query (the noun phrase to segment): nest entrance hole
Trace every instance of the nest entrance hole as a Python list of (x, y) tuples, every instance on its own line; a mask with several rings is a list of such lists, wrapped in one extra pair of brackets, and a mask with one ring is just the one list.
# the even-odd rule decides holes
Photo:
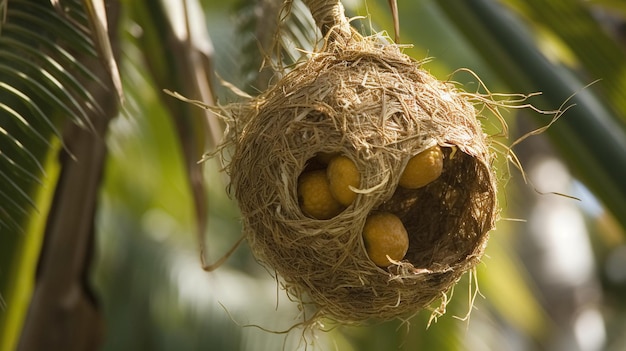
[(451, 147), (444, 147), (444, 170), (439, 178), (422, 188), (416, 189), (408, 189), (398, 186), (390, 200), (380, 205), (376, 210), (394, 213), (400, 218), (409, 234), (409, 247), (405, 259), (415, 267), (436, 271), (455, 266), (473, 254), (481, 236), (490, 225), (490, 221), (477, 221), (474, 215), (481, 212), (483, 208), (491, 208), (494, 200), (487, 188), (480, 189), (488, 172), (472, 157), (462, 152), (453, 152)]

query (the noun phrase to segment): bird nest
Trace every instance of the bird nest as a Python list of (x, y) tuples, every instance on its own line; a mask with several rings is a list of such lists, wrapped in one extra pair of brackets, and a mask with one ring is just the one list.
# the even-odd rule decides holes
[[(430, 305), (453, 287), (463, 275), (479, 263), (497, 216), (496, 187), (488, 141), (477, 118), (470, 94), (461, 91), (453, 84), (437, 80), (395, 45), (383, 43), (377, 38), (361, 36), (351, 31), (335, 41), (330, 28), (325, 47), (297, 66), (262, 94), (245, 102), (224, 108), (231, 122), (228, 145), (233, 146), (232, 159), (227, 167), (231, 180), (231, 188), (239, 204), (246, 238), (255, 256), (280, 275), (289, 294), (304, 303), (314, 303), (318, 315), (344, 322), (358, 322), (373, 318), (384, 320), (409, 316)], [(303, 210), (298, 191), (299, 178), (317, 164), (320, 155), (344, 155), (353, 162), (360, 176), (359, 185), (351, 188), (357, 194), (354, 200), (329, 219), (316, 219)], [(409, 243), (404, 257), (390, 260), (387, 266), (378, 266), (368, 256), (363, 230), (368, 217), (379, 212), (391, 213), (398, 217), (406, 229)], [(423, 187), (409, 190), (397, 184), (410, 158), (434, 146), (441, 147), (443, 165), (440, 176)]]

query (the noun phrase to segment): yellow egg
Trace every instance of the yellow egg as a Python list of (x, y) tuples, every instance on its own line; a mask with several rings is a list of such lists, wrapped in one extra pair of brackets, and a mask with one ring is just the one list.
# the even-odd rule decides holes
[(331, 193), (338, 202), (345, 206), (349, 206), (355, 199), (357, 194), (349, 188), (351, 187), (357, 188), (360, 183), (360, 175), (354, 162), (346, 156), (336, 156), (330, 160), (327, 170), (327, 175), (329, 180)]
[(443, 170), (443, 153), (441, 149), (442, 148), (436, 145), (412, 157), (408, 162), (399, 180), (399, 185), (408, 189), (416, 189), (424, 186), (437, 179), (441, 174)]
[(363, 231), (363, 238), (366, 251), (371, 261), (379, 267), (386, 267), (392, 265), (387, 256), (393, 260), (398, 261), (402, 260), (406, 254), (409, 244), (408, 234), (402, 222), (396, 215), (386, 212), (381, 212), (369, 216), (366, 221)]
[(340, 213), (343, 209), (342, 205), (332, 196), (329, 187), (329, 182), (327, 178), (325, 170), (316, 170), (301, 174), (298, 181), (298, 198), (300, 206), (304, 213), (316, 219), (329, 219)]

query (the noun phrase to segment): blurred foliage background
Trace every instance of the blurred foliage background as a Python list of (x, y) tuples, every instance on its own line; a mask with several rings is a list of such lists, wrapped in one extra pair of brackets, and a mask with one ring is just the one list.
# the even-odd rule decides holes
[[(215, 157), (200, 165), (195, 163), (220, 140), (222, 125), (210, 113), (165, 95), (164, 88), (210, 104), (234, 102), (238, 97), (219, 83), (223, 80), (253, 95), (265, 87), (274, 74), (261, 66), (263, 54), (273, 40), (282, 0), (160, 0), (80, 1), (0, 0), (0, 231), (0, 350), (35, 349), (34, 338), (49, 341), (59, 349), (148, 350), (580, 350), (622, 350), (626, 348), (626, 65), (626, 5), (622, 1), (522, 0), (399, 0), (400, 44), (411, 44), (404, 51), (418, 60), (431, 58), (423, 67), (440, 79), (458, 81), (467, 91), (486, 91), (463, 67), (474, 71), (493, 93), (543, 93), (527, 101), (547, 111), (570, 107), (545, 133), (524, 140), (513, 148), (525, 171), (525, 176), (507, 164), (506, 153), (500, 156), (502, 218), (492, 233), (486, 256), (474, 276), (466, 276), (456, 288), (446, 313), (427, 329), (430, 311), (422, 311), (409, 321), (375, 322), (365, 326), (342, 326), (326, 321), (322, 331), (287, 330), (302, 319), (295, 303), (288, 300), (272, 273), (257, 263), (244, 243), (216, 272), (202, 271), (196, 232), (206, 238), (208, 262), (216, 261), (239, 239), (241, 231), (237, 207), (227, 194), (228, 181)], [(320, 38), (305, 6), (296, 0), (281, 29), (286, 65), (301, 58)], [(394, 31), (391, 13), (385, 0), (343, 1), (354, 27), (367, 34)], [(550, 123), (551, 116), (524, 109), (505, 111), (510, 137), (494, 139), (507, 146), (522, 135)], [(498, 133), (497, 123), (488, 117), (483, 121), (487, 132)], [(478, 279), (480, 294), (472, 301), (471, 279)], [(75, 199), (75, 207), (63, 207), (65, 199)], [(77, 166), (78, 178), (69, 177)]]

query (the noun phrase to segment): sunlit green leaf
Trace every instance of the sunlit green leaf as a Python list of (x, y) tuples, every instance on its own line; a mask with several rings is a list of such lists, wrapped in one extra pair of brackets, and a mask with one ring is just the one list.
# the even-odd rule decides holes
[(56, 11), (49, 2), (22, 0), (0, 1), (0, 77), (0, 199), (0, 298), (6, 298), (8, 313), (0, 312), (0, 348), (14, 349), (10, 346), (16, 339), (16, 332), (23, 317), (32, 286), (32, 276), (37, 258), (38, 245), (30, 245), (40, 242), (44, 231), (45, 211), (49, 206), (54, 188), (54, 174), (50, 168), (54, 166), (63, 130), (71, 121), (86, 126), (90, 126), (93, 112), (100, 113), (102, 103), (92, 96), (89, 87), (93, 85), (101, 87), (106, 86), (86, 67), (85, 58), (93, 58), (97, 55), (86, 27), (86, 17), (77, 10), (76, 1), (65, 1), (63, 11)]
[(64, 89), (75, 92), (78, 98), (82, 100), (81, 104), (85, 105), (89, 108), (95, 109), (98, 113), (102, 114), (102, 109), (99, 102), (95, 100), (91, 93), (88, 90), (84, 89), (84, 84), (78, 81), (76, 76), (63, 67), (63, 65), (50, 56), (41, 51), (24, 44), (20, 41), (7, 38), (0, 38), (0, 45), (5, 44), (9, 47), (22, 51), (24, 55), (35, 58), (39, 62), (40, 68), (44, 69), (57, 79), (58, 79), (58, 83), (64, 87)]
[[(23, 104), (27, 107), (34, 117), (43, 124), (48, 126), (52, 131), (60, 140), (61, 134), (56, 126), (54, 126), (49, 117), (47, 117), (35, 102), (28, 96), (14, 87), (6, 84), (0, 81), (0, 89), (3, 89), (13, 94), (18, 98), (22, 100)], [(34, 134), (41, 138), (44, 142), (48, 143), (48, 140), (43, 137), (38, 131), (33, 129)], [(25, 120), (24, 118), (21, 119)]]
[[(68, 91), (52, 90), (64, 87), (56, 82), (56, 85), (52, 77), (52, 81), (44, 80), (45, 86), (38, 80), (27, 74), (22, 72), (15, 66), (11, 67), (0, 63), (0, 70), (12, 75), (20, 79), (22, 84), (26, 85), (32, 91), (31, 96), (37, 96), (38, 99), (42, 99), (49, 104), (53, 104), (69, 117), (79, 124), (84, 125), (88, 119), (86, 113), (77, 100), (68, 95)], [(47, 78), (51, 76), (45, 72), (40, 73)], [(15, 58), (17, 55), (6, 55)], [(52, 119), (52, 115), (48, 115), (48, 119)], [(31, 68), (35, 65), (29, 65)], [(64, 97), (68, 97), (67, 101)], [(78, 111), (74, 110), (75, 107)]]
[[(45, 38), (49, 35), (54, 35), (53, 39), (49, 37), (47, 39), (51, 39), (60, 40), (65, 43), (71, 43), (72, 48), (78, 52), (83, 52), (91, 56), (95, 57), (97, 52), (93, 45), (90, 37), (81, 29), (76, 26), (76, 22), (70, 21), (60, 16), (49, 4), (48, 5), (26, 0), (12, 0), (7, 12), (7, 22), (14, 23), (25, 28), (30, 28), (34, 33), (38, 33), (41, 38)], [(73, 4), (73, 1), (69, 1), (68, 4)]]
[[(14, 118), (15, 121), (20, 122), (17, 124), (26, 128), (26, 133), (32, 133), (33, 136), (39, 139), (45, 143), (48, 143), (48, 140), (42, 136), (43, 135), (36, 130), (26, 118), (21, 115), (11, 107), (6, 105), (7, 104), (0, 103), (0, 110), (4, 111)], [(6, 132), (5, 130), (5, 135), (12, 137)]]
[(30, 26), (26, 27), (14, 24), (15, 23), (8, 23), (3, 26), (7, 29), (8, 33), (5, 33), (4, 37), (9, 37), (9, 35), (16, 40), (22, 42), (35, 42), (43, 48), (43, 50), (49, 52), (48, 57), (54, 57), (61, 65), (61, 66), (70, 68), (86, 78), (88, 81), (96, 83), (101, 87), (105, 88), (107, 85), (80, 61), (65, 48), (58, 43), (50, 40), (43, 40), (40, 33), (31, 28)]

